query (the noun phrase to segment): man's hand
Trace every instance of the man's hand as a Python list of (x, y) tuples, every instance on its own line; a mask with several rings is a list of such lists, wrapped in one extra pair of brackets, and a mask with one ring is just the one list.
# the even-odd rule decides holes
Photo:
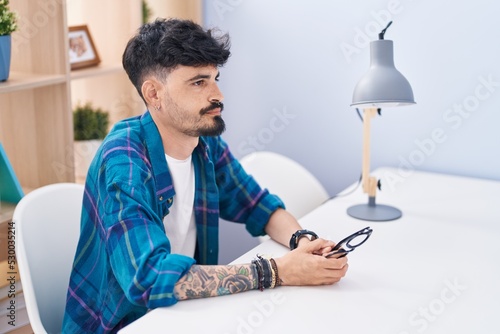
[[(318, 250), (316, 250), (315, 249), (314, 254), (319, 255), (325, 255), (331, 252), (334, 247), (337, 244), (333, 243), (328, 243), (328, 245)], [(300, 238), (298, 243), (297, 247), (301, 247), (306, 245), (312, 242), (308, 237), (302, 237), (304, 238)]]
[(282, 285), (292, 285), (296, 286), (303, 285), (321, 285), (334, 284), (344, 277), (348, 268), (347, 256), (340, 259), (330, 258), (325, 258), (323, 255), (336, 245), (332, 241), (328, 241), (323, 239), (317, 239), (317, 240), (301, 243), (300, 242), (299, 247), (280, 258), (275, 259), (280, 277), (283, 282)]

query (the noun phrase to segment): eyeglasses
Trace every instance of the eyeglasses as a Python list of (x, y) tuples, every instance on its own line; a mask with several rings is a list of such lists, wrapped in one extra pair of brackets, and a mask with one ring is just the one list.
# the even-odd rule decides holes
[(359, 246), (363, 244), (370, 236), (373, 230), (369, 227), (368, 227), (356, 232), (349, 236), (343, 239), (339, 242), (336, 245), (329, 254), (326, 255), (327, 258), (332, 256), (337, 255), (336, 258), (340, 258), (346, 256), (350, 252), (351, 252)]

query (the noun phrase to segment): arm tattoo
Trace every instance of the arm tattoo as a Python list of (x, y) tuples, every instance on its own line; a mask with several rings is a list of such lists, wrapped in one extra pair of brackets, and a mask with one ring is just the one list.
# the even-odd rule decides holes
[(257, 275), (255, 268), (252, 264), (246, 264), (242, 265), (221, 265), (209, 266), (193, 265), (189, 271), (177, 282), (174, 291), (176, 298), (180, 300), (210, 297), (231, 294), (251, 290), (257, 288)]

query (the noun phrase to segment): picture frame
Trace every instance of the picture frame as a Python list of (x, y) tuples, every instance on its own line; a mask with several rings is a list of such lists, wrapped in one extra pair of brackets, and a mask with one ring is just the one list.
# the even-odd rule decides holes
[(98, 53), (87, 25), (69, 26), (68, 38), (69, 62), (72, 70), (88, 67), (96, 66), (100, 63), (100, 59)]

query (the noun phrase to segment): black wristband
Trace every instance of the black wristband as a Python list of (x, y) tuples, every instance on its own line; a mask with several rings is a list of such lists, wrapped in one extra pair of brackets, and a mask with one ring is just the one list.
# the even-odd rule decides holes
[(264, 285), (263, 283), (264, 281), (264, 277), (262, 265), (258, 259), (254, 260), (253, 259), (252, 263), (255, 267), (257, 272), (257, 289), (261, 291), (265, 290), (264, 289)]
[(291, 250), (293, 250), (298, 247), (298, 242), (300, 238), (306, 235), (311, 235), (311, 240), (314, 240), (318, 238), (318, 236), (315, 232), (307, 230), (298, 230), (291, 237), (289, 245)]
[(261, 262), (263, 268), (264, 274), (264, 288), (267, 289), (271, 287), (273, 282), (272, 281), (272, 271), (271, 266), (269, 261), (265, 259), (260, 256), (258, 256)]

